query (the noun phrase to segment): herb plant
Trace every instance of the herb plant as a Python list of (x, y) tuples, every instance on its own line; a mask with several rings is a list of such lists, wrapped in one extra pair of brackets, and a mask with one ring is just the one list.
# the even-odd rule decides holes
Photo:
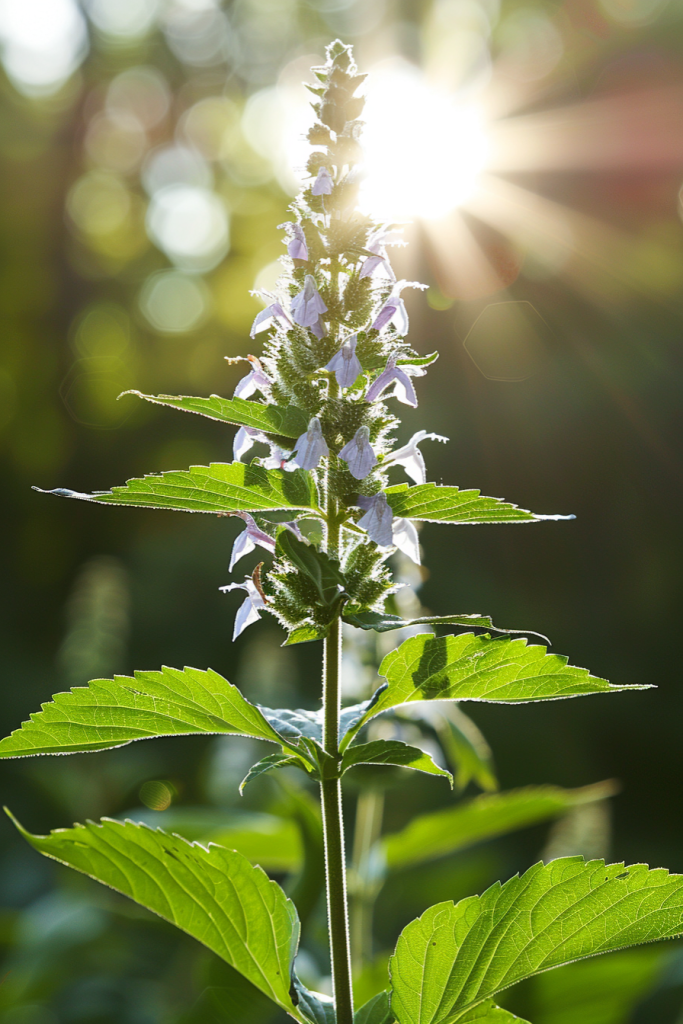
[[(310, 182), (292, 206), (283, 276), (251, 330), (266, 336), (262, 357), (248, 356), (250, 367), (231, 399), (139, 395), (144, 399), (235, 425), (234, 461), (133, 479), (111, 491), (86, 494), (63, 489), (52, 492), (68, 498), (241, 517), (245, 525), (234, 546), (230, 568), (257, 546), (273, 557), (271, 565), (221, 588), (245, 592), (233, 625), (235, 637), (264, 614), (274, 615), (287, 631), (286, 645), (323, 641), (322, 706), (317, 713), (252, 705), (231, 683), (212, 670), (166, 668), (103, 680), (58, 695), (0, 745), (0, 757), (99, 751), (144, 738), (194, 733), (243, 735), (273, 744), (275, 749), (251, 768), (243, 783), (290, 765), (319, 784), (322, 808), (333, 999), (307, 990), (294, 970), (300, 929), (296, 905), (264, 871), (237, 852), (212, 843), (208, 847), (138, 824), (107, 819), (41, 836), (17, 827), (36, 850), (111, 886), (202, 942), (301, 1024), (508, 1024), (517, 1018), (494, 1002), (500, 992), (524, 978), (583, 957), (683, 933), (683, 878), (658, 869), (570, 857), (539, 864), (478, 896), (432, 906), (402, 931), (390, 960), (386, 988), (354, 1012), (341, 778), (360, 765), (393, 765), (451, 778), (423, 748), (373, 734), (372, 722), (416, 702), (426, 710), (465, 700), (518, 703), (640, 688), (614, 686), (476, 615), (400, 617), (388, 557), (397, 550), (419, 563), (417, 521), (458, 524), (527, 523), (568, 517), (537, 515), (473, 490), (428, 483), (421, 443), (446, 439), (422, 430), (397, 449), (395, 402), (417, 406), (414, 382), (438, 356), (419, 356), (407, 343), (408, 319), (401, 292), (416, 283), (396, 280), (386, 251), (401, 235), (357, 211), (363, 100), (350, 48), (336, 41), (316, 76)], [(593, 794), (574, 796), (550, 788), (534, 793), (484, 796), (478, 805), (426, 816), (401, 833), (370, 846), (387, 870), (458, 846), (553, 814)], [(487, 629), (500, 634), (415, 632), (384, 658), (379, 671), (385, 681), (368, 701), (342, 709), (340, 683), (342, 624), (380, 632), (427, 625)], [(490, 770), (453, 715), (447, 727), (465, 771), (489, 788)], [(388, 484), (391, 470), (403, 469), (411, 482)], [(243, 462), (253, 445), (266, 445), (267, 453)]]

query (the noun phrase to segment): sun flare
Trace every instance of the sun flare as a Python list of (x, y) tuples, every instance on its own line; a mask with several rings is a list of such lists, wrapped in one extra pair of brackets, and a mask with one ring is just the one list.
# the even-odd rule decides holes
[(361, 203), (365, 212), (381, 220), (398, 220), (416, 218), (433, 219), (441, 217), (471, 199), (477, 190), (479, 179), (486, 168), (491, 148), (482, 109), (472, 99), (434, 89), (417, 68), (404, 61), (391, 61), (374, 69), (364, 117), (366, 124), (363, 137), (366, 176), (361, 191)]

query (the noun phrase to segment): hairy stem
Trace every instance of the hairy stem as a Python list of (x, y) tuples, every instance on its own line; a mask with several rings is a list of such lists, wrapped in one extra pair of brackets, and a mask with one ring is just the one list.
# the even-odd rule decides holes
[[(331, 965), (337, 1024), (353, 1024), (353, 1000), (348, 913), (341, 783), (339, 779), (324, 779), (321, 783), (321, 794), (325, 851), (326, 883)], [(323, 747), (335, 759), (339, 756), (339, 718), (341, 706), (341, 674), (342, 628), (341, 618), (337, 617), (324, 644), (323, 671)], [(333, 555), (339, 554), (340, 530), (338, 502), (332, 495), (330, 478), (336, 463), (336, 456), (330, 456), (326, 484), (327, 552)]]

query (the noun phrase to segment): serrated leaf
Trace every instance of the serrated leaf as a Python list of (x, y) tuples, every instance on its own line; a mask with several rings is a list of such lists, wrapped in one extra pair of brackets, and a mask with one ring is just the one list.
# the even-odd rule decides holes
[(604, 799), (614, 794), (617, 790), (613, 783), (605, 782), (576, 789), (565, 789), (553, 786), (531, 786), (496, 794), (485, 794), (447, 808), (413, 818), (403, 830), (385, 835), (380, 842), (383, 856), (389, 870), (398, 870), (454, 853), (480, 842), (529, 826), (560, 817), (574, 807)]
[(495, 771), (492, 752), (485, 738), (475, 723), (454, 703), (447, 703), (440, 722), (436, 727), (440, 742), (446, 755), (455, 768), (455, 787), (462, 792), (472, 780), (482, 789), (489, 792), (497, 790), (499, 786)]
[(195, 733), (229, 733), (254, 737), (283, 745), (287, 742), (268, 721), (260, 709), (246, 700), (237, 688), (213, 670), (205, 671), (187, 667), (181, 670), (164, 667), (161, 671), (135, 672), (134, 677), (115, 676), (113, 680), (93, 680), (88, 685), (57, 694), (17, 730), (0, 742), (0, 758), (100, 750), (120, 746), (139, 739)]
[(237, 398), (226, 399), (216, 395), (206, 398), (185, 396), (147, 395), (135, 390), (124, 392), (125, 395), (134, 395), (146, 401), (201, 415), (237, 426), (244, 426), (288, 438), (297, 438), (307, 429), (308, 418), (304, 412), (295, 406), (291, 405), (285, 407)]
[(252, 766), (247, 774), (240, 784), (239, 791), (241, 796), (247, 784), (262, 775), (281, 768), (288, 767), (296, 767), (306, 771), (305, 762), (301, 759), (297, 757), (284, 755), (279, 753), (266, 756)]
[[(322, 743), (323, 723), (323, 710), (311, 711), (303, 709), (272, 709), (259, 707), (265, 718), (277, 732), (281, 736), (291, 740), (296, 740), (304, 736)], [(368, 710), (378, 698), (376, 693), (369, 699), (359, 704), (346, 707), (341, 710), (339, 718), (339, 736), (340, 740), (361, 721)]]
[(574, 857), (537, 865), (501, 886), (498, 882), (479, 897), (437, 904), (403, 930), (389, 966), (392, 983), (392, 1009), (400, 1024), (463, 1024), (465, 1012), (523, 979), (571, 961), (644, 942), (673, 937), (683, 934), (683, 876), (641, 865), (606, 864)]
[(312, 1024), (336, 1024), (336, 1018), (333, 1001), (327, 996), (320, 993), (309, 991), (295, 975), (293, 981), (293, 986), (296, 994), (297, 1004), (300, 1013)]
[(299, 927), (296, 911), (280, 887), (240, 854), (214, 845), (208, 848), (132, 822), (123, 823), (109, 819), (54, 831), (47, 836), (32, 835), (12, 818), (19, 831), (36, 850), (97, 880), (132, 899), (194, 937), (231, 965), (278, 1005), (298, 1019), (304, 1019), (293, 1006), (289, 992), (290, 974), (298, 943)]
[(356, 613), (346, 611), (343, 615), (344, 622), (365, 630), (374, 630), (380, 633), (393, 630), (423, 625), (462, 625), (470, 628), (477, 627), (488, 629), (492, 629), (497, 632), (513, 634), (518, 633), (540, 637), (550, 644), (548, 638), (533, 631), (505, 629), (494, 626), (490, 617), (473, 614), (438, 616), (426, 616), (410, 619), (382, 612), (367, 611)]
[(532, 522), (536, 521), (574, 519), (574, 515), (537, 515), (497, 498), (483, 497), (478, 490), (461, 490), (455, 486), (427, 484), (412, 485), (402, 484), (386, 488), (385, 494), (395, 516), (432, 522), (472, 523)]
[(466, 633), (441, 637), (423, 633), (409, 638), (383, 659), (378, 673), (387, 678), (387, 684), (354, 730), (387, 709), (414, 701), (437, 700), (472, 700), (511, 703), (568, 698), (587, 694), (649, 689), (642, 685), (619, 686), (589, 675), (588, 670), (567, 665), (566, 657), (548, 653), (543, 645), (527, 645), (526, 639), (493, 638)]
[(301, 469), (290, 472), (279, 470), (266, 470), (259, 466), (234, 463), (214, 463), (207, 467), (193, 466), (189, 470), (171, 471), (129, 480), (126, 484), (104, 492), (82, 493), (63, 488), (40, 492), (99, 503), (136, 506), (192, 512), (225, 513), (240, 511), (271, 511), (291, 509), (318, 510), (318, 499), (315, 483), (311, 474)]
[(460, 1024), (515, 1024), (529, 1024), (509, 1011), (497, 1006), (493, 1001), (488, 1000), (461, 1016), (454, 1018)]
[(298, 539), (290, 530), (284, 529), (279, 532), (276, 543), (276, 554), (287, 559), (301, 571), (315, 586), (322, 604), (327, 606), (339, 599), (340, 587), (344, 587), (345, 581), (337, 563), (324, 552), (317, 549), (314, 545)]
[(390, 1010), (389, 995), (389, 991), (383, 991), (372, 998), (356, 1011), (354, 1015), (354, 1024), (393, 1024), (394, 1018)]
[(304, 624), (304, 625), (296, 627), (290, 631), (282, 646), (289, 646), (302, 643), (308, 643), (324, 639), (329, 633), (330, 626), (324, 627), (311, 624)]
[(379, 739), (367, 743), (352, 745), (347, 748), (342, 760), (341, 768), (342, 774), (355, 765), (364, 764), (380, 764), (404, 767), (431, 774), (447, 777), (452, 785), (453, 780), (451, 773), (437, 765), (429, 754), (419, 748), (397, 740), (387, 740)]

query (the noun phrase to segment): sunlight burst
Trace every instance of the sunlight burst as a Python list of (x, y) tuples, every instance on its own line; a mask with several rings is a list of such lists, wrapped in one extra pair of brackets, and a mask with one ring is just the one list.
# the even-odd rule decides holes
[(372, 70), (372, 89), (368, 91), (363, 142), (366, 176), (361, 191), (361, 205), (366, 212), (382, 220), (398, 220), (417, 217), (431, 219), (440, 217), (471, 199), (490, 156), (490, 144), (482, 110), (469, 97), (465, 98), (433, 88), (418, 69), (405, 61), (390, 61)]

